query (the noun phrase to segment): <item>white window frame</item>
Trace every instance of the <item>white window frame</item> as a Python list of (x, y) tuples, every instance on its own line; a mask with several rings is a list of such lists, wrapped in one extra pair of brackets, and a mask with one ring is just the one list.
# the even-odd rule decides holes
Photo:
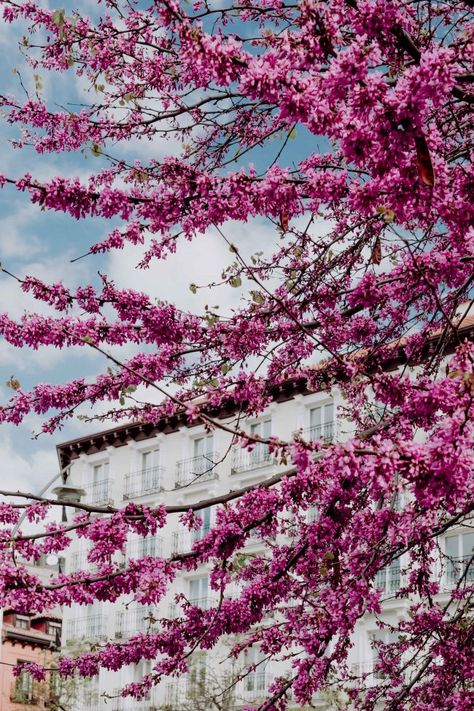
[[(336, 435), (336, 423), (337, 411), (336, 404), (333, 398), (325, 398), (327, 399), (314, 401), (307, 404), (307, 418), (308, 426), (306, 430), (308, 440), (315, 441), (323, 438), (327, 443), (335, 441)], [(315, 418), (313, 414), (318, 411), (320, 413), (319, 422), (315, 422)]]
[[(457, 586), (465, 571), (466, 564), (470, 561), (469, 569), (467, 573), (463, 578), (463, 585), (474, 583), (474, 560), (471, 560), (474, 555), (474, 530), (463, 529), (445, 535), (444, 540), (445, 570), (445, 577), (447, 586), (451, 588)], [(455, 555), (448, 551), (448, 541), (451, 539), (457, 539), (457, 543)], [(472, 550), (468, 550), (469, 545), (468, 538), (470, 536), (473, 544)]]

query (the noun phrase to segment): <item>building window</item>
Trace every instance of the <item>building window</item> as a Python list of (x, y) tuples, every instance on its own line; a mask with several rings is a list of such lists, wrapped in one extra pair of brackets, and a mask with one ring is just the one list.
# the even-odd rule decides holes
[(208, 609), (210, 605), (209, 584), (208, 575), (190, 581), (190, 593), (189, 600), (191, 604), (198, 606), (204, 609)]
[(52, 622), (48, 622), (46, 628), (46, 633), (50, 636), (54, 637), (57, 644), (61, 643), (60, 642), (61, 634), (61, 624), (59, 623)]
[(209, 533), (211, 525), (211, 507), (207, 507), (199, 512), (198, 513), (199, 517), (202, 519), (203, 523), (198, 529), (194, 531), (193, 535), (194, 541), (200, 540), (206, 536)]
[(213, 435), (201, 437), (193, 440), (193, 456), (207, 458), (212, 462), (213, 442)]
[(310, 426), (307, 432), (308, 438), (311, 441), (315, 441), (321, 439), (328, 443), (333, 441), (334, 437), (334, 404), (332, 402), (311, 408), (309, 413), (310, 417)]
[(447, 560), (446, 573), (448, 585), (454, 586), (461, 582), (464, 584), (471, 584), (474, 580), (474, 532), (470, 532), (446, 537), (446, 552)]
[(244, 692), (246, 696), (257, 697), (264, 696), (267, 690), (268, 682), (268, 677), (266, 669), (266, 663), (265, 656), (262, 652), (259, 647), (251, 646), (245, 653), (245, 661), (246, 665), (249, 670), (244, 679)]
[(384, 674), (377, 668), (383, 657), (386, 659), (400, 658), (400, 653), (398, 647), (396, 646), (392, 649), (384, 645), (395, 645), (399, 642), (399, 636), (398, 632), (393, 632), (387, 629), (380, 629), (369, 634), (372, 648), (372, 666), (373, 674), (375, 679), (384, 679)]
[(22, 629), (26, 629), (26, 630), (30, 629), (30, 618), (25, 616), (16, 615), (15, 618), (15, 627)]
[[(256, 465), (265, 463), (270, 461), (271, 457), (268, 445), (263, 443), (256, 443), (251, 452), (250, 453), (250, 457), (251, 463), (256, 464)], [(252, 424), (250, 428), (250, 434), (254, 437), (259, 437), (263, 439), (268, 439), (271, 435), (271, 419), (266, 419), (256, 423)]]
[(307, 516), (307, 522), (309, 523), (313, 523), (319, 520), (320, 514), (319, 509), (316, 505), (312, 505), (308, 507)]
[[(16, 679), (13, 691), (12, 700), (17, 703), (31, 704), (35, 702), (34, 693), (34, 687), (33, 678), (29, 672), (24, 669)], [(18, 659), (17, 661), (17, 665), (25, 664), (29, 662)]]
[[(275, 463), (275, 459), (271, 452), (268, 444), (256, 441), (251, 443), (251, 450), (241, 448), (238, 444), (233, 450), (233, 455), (232, 472), (237, 473), (254, 470), (262, 467), (266, 467)], [(266, 440), (270, 438), (272, 433), (272, 423), (269, 417), (251, 425), (249, 433), (252, 437), (259, 438)]]
[(401, 583), (400, 566), (400, 559), (394, 560), (388, 565), (378, 571), (376, 578), (376, 588), (381, 590), (387, 595), (396, 593), (400, 588)]
[(196, 481), (203, 481), (211, 478), (216, 475), (215, 469), (219, 455), (214, 450), (214, 437), (211, 435), (196, 438), (192, 440), (193, 454), (191, 458), (182, 460), (177, 462), (177, 473), (176, 484), (178, 487), (187, 485)]
[(49, 682), (49, 689), (50, 697), (51, 701), (56, 702), (59, 700), (60, 694), (61, 689), (60, 678), (58, 671), (53, 669), (50, 673)]
[(192, 656), (189, 665), (189, 670), (187, 674), (187, 685), (186, 689), (188, 697), (192, 698), (201, 697), (206, 693), (206, 655), (203, 653), (199, 653)]
[(160, 453), (158, 448), (141, 453), (141, 482), (143, 491), (154, 491), (158, 489), (160, 485), (159, 478), (159, 474), (160, 470), (159, 465), (159, 457)]
[(88, 494), (88, 501), (95, 503), (110, 503), (110, 489), (109, 468), (109, 464), (108, 460), (103, 462), (92, 467), (92, 480)]
[(97, 482), (108, 478), (109, 474), (109, 462), (107, 461), (93, 466), (93, 482)]
[(139, 466), (137, 470), (130, 473), (125, 477), (124, 499), (130, 499), (134, 497), (149, 495), (161, 491), (162, 487), (163, 470), (160, 464), (160, 451), (157, 447), (140, 453)]

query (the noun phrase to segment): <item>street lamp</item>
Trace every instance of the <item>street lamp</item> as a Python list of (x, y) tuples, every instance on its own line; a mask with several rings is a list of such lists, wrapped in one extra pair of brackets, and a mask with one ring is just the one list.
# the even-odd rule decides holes
[[(68, 486), (66, 483), (69, 475), (70, 464), (64, 467), (38, 492), (36, 496), (42, 497), (55, 482), (62, 476), (62, 485), (54, 488), (52, 493), (56, 495), (58, 501), (78, 503), (85, 494), (84, 489), (79, 488), (72, 486)], [(26, 516), (26, 512), (25, 510), (12, 530), (12, 535), (14, 536), (23, 522)], [(62, 522), (67, 521), (66, 508), (63, 504), (62, 511)]]
[[(58, 501), (68, 503), (79, 503), (82, 497), (86, 493), (84, 489), (64, 484), (61, 486), (55, 487), (52, 491), (53, 494), (55, 494)], [(67, 521), (66, 507), (63, 504), (62, 511), (62, 521)]]

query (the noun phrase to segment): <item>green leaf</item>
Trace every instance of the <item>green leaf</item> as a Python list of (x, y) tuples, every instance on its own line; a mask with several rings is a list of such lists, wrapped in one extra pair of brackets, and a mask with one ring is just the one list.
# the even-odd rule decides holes
[(237, 288), (241, 286), (242, 284), (242, 280), (240, 276), (235, 276), (230, 279), (229, 283), (233, 288)]
[(288, 136), (288, 138), (292, 140), (296, 139), (297, 135), (296, 127), (293, 127), (289, 133)]
[(232, 563), (232, 570), (236, 572), (244, 568), (250, 556), (245, 554), (237, 554), (233, 560)]
[(100, 156), (102, 154), (102, 150), (100, 146), (96, 143), (93, 143), (91, 150), (92, 154), (96, 157)]
[(215, 314), (206, 314), (205, 319), (209, 327), (215, 325), (220, 319), (219, 315)]
[(254, 302), (260, 305), (264, 304), (265, 302), (265, 298), (263, 294), (261, 292), (257, 291), (251, 291), (252, 298)]
[(60, 29), (63, 27), (65, 18), (65, 10), (63, 9), (59, 9), (54, 12), (53, 13), (51, 18), (54, 24)]
[(190, 291), (194, 294), (198, 293), (197, 292), (197, 285), (195, 283), (191, 283), (189, 286)]

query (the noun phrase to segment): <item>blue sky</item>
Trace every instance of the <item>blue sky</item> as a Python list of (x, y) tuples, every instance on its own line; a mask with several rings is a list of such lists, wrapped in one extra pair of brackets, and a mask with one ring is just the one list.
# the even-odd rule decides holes
[[(0, 258), (5, 268), (19, 276), (34, 275), (49, 281), (63, 280), (69, 288), (81, 283), (97, 283), (97, 271), (101, 270), (113, 278), (119, 286), (144, 290), (159, 298), (175, 301), (181, 307), (199, 311), (205, 303), (220, 304), (222, 313), (236, 305), (240, 296), (236, 289), (219, 290), (214, 295), (204, 290), (193, 296), (188, 288), (190, 283), (204, 284), (218, 279), (222, 270), (231, 260), (227, 246), (219, 236), (211, 231), (193, 242), (181, 244), (173, 257), (164, 263), (155, 263), (145, 272), (135, 268), (140, 255), (130, 249), (99, 257), (89, 257), (73, 263), (72, 259), (88, 251), (89, 246), (103, 238), (112, 225), (101, 219), (77, 221), (60, 213), (44, 212), (29, 203), (27, 197), (6, 187), (0, 194)], [(74, 419), (60, 432), (34, 439), (31, 434), (40, 430), (41, 418), (29, 416), (20, 427), (0, 426), (0, 455), (2, 464), (2, 485), (16, 488), (35, 490), (57, 470), (55, 447), (57, 443), (98, 428)], [(37, 352), (15, 349), (0, 340), (0, 397), (3, 404), (12, 393), (4, 384), (12, 376), (18, 379), (25, 390), (37, 382), (63, 382), (78, 376), (92, 377), (105, 366), (95, 354), (83, 348), (66, 351), (43, 349)], [(78, 175), (84, 177), (103, 166), (105, 158), (79, 154), (37, 155), (32, 148), (13, 150), (10, 141), (16, 130), (6, 126), (0, 115), (0, 148), (3, 162), (0, 171), (11, 177), (17, 177), (28, 171), (41, 180), (58, 175)], [(0, 20), (0, 72), (3, 94), (12, 93), (23, 100), (17, 70), (28, 89), (33, 85), (32, 73), (16, 48), (23, 29), (6, 25)], [(266, 250), (278, 239), (274, 227), (258, 219), (251, 224), (228, 224), (225, 230), (227, 236), (247, 251)], [(84, 86), (70, 71), (67, 76), (42, 74), (43, 93), (50, 103), (84, 100)], [(19, 317), (24, 310), (38, 310), (38, 305), (28, 296), (23, 294), (16, 283), (4, 274), (0, 274), (0, 311)], [(307, 153), (310, 141), (314, 148), (322, 143), (298, 128), (297, 139), (289, 142), (280, 162), (292, 165)], [(127, 159), (164, 156), (173, 147), (163, 143), (134, 143), (120, 147)], [(277, 140), (266, 149), (255, 151), (244, 160), (253, 161), (258, 170), (280, 150)], [(96, 3), (89, 0), (80, 4), (81, 11), (96, 7)], [(58, 7), (50, 2), (49, 7)]]

